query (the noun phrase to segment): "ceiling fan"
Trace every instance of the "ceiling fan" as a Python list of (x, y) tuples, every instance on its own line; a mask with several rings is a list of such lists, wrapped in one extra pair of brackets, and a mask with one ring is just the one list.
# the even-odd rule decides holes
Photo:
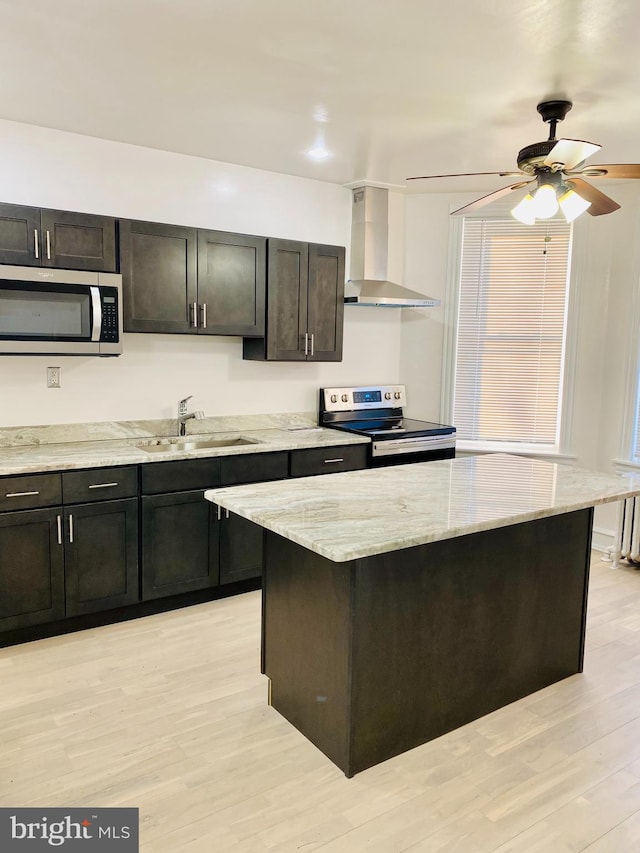
[(456, 215), (469, 213), (503, 197), (515, 190), (530, 186), (528, 193), (512, 211), (513, 216), (526, 224), (533, 224), (535, 220), (549, 218), (560, 209), (569, 222), (585, 211), (594, 216), (611, 213), (619, 208), (619, 204), (582, 178), (587, 177), (593, 179), (640, 179), (640, 164), (595, 165), (583, 168), (585, 160), (601, 149), (600, 145), (580, 140), (556, 138), (556, 127), (572, 107), (572, 102), (564, 100), (549, 100), (537, 104), (537, 110), (545, 123), (550, 125), (549, 138), (545, 141), (531, 144), (520, 150), (517, 157), (518, 171), (466, 173), (447, 175), (412, 176), (406, 180), (423, 180), (437, 178), (488, 175), (523, 178), (451, 212)]

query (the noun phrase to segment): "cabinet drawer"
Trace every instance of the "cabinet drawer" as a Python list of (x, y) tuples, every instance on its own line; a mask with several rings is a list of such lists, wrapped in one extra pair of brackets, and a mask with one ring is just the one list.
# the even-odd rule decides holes
[(362, 445), (316, 448), (292, 451), (291, 455), (290, 472), (291, 477), (297, 477), (331, 473), (358, 469), (367, 467), (367, 445)]
[(51, 473), (9, 477), (4, 478), (0, 480), (0, 511), (24, 509), (56, 505), (62, 502), (61, 480), (59, 473)]
[(117, 468), (99, 468), (83, 471), (63, 472), (62, 477), (63, 500), (65, 504), (91, 502), (101, 500), (109, 500), (136, 496), (138, 490), (137, 465)]
[(142, 464), (141, 472), (141, 489), (143, 494), (154, 494), (211, 488), (220, 485), (220, 458), (203, 458), (190, 460)]
[(288, 452), (281, 452), (258, 454), (251, 454), (221, 458), (221, 485), (237, 485), (246, 483), (282, 479), (288, 477)]

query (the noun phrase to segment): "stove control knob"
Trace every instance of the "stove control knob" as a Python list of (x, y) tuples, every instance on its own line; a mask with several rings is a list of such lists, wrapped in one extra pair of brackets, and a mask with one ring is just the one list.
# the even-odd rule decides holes
[(391, 392), (385, 392), (385, 396), (384, 394), (386, 400), (390, 400), (392, 396)]
[(401, 398), (401, 392), (397, 391), (395, 392), (394, 393), (394, 398), (397, 400)]
[(346, 403), (348, 400), (349, 399), (347, 394), (342, 394), (341, 400)]
[(330, 399), (332, 403), (336, 403), (338, 399), (338, 397), (336, 394), (332, 394), (330, 397)]

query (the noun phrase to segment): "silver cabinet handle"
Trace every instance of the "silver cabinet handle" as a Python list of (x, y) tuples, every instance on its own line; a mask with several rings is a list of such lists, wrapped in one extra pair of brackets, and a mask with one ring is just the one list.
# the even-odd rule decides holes
[(315, 334), (311, 333), (311, 349), (310, 354), (313, 358), (314, 354), (314, 335)]
[(207, 304), (202, 302), (201, 311), (201, 327), (206, 330), (207, 327)]
[(69, 515), (69, 542), (73, 544), (74, 538), (73, 515)]
[(197, 319), (197, 304), (195, 301), (191, 306), (191, 325), (196, 329), (198, 324)]
[(97, 489), (111, 487), (117, 487), (119, 483), (115, 482), (112, 482), (108, 483), (104, 483), (92, 484), (87, 487), (90, 489)]
[(332, 458), (330, 459), (326, 459), (324, 460), (324, 464), (333, 463), (339, 463), (344, 461), (344, 459), (342, 458)]
[(51, 259), (51, 245), (50, 232), (48, 229), (46, 232), (46, 243), (47, 259)]
[(34, 228), (34, 238), (35, 258), (39, 260), (39, 239), (38, 230)]
[(62, 546), (62, 519), (60, 515), (57, 515), (57, 530), (58, 544)]
[(304, 353), (306, 357), (308, 354), (308, 333), (305, 333), (305, 349)]
[(219, 505), (217, 505), (217, 518), (219, 522), (221, 520), (222, 512), (222, 507)]
[(11, 498), (29, 496), (34, 496), (39, 494), (39, 491), (27, 491), (23, 492), (11, 493), (6, 493), (5, 498)]
[(229, 519), (230, 515), (230, 513), (229, 509), (226, 509), (225, 511), (226, 515), (226, 519)]

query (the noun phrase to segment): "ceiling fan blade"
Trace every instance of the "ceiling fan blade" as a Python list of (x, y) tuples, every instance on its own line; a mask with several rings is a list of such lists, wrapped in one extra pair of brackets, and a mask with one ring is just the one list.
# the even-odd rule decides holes
[[(613, 165), (607, 164), (605, 165), (594, 165), (573, 174), (591, 178), (628, 179), (640, 179), (640, 164), (617, 164)], [(571, 173), (566, 174), (572, 177)]]
[(571, 169), (602, 148), (600, 145), (580, 140), (564, 139), (560, 139), (556, 143), (542, 164), (550, 167), (556, 164), (560, 164), (566, 169)]
[(425, 180), (435, 178), (449, 178), (456, 177), (479, 176), (492, 176), (511, 177), (524, 176), (525, 173), (518, 171), (513, 172), (509, 171), (507, 172), (490, 172), (468, 173), (445, 174), (441, 175), (415, 176), (406, 178), (407, 181), (418, 180)]
[(577, 194), (591, 204), (587, 211), (590, 215), (595, 216), (611, 213), (620, 208), (619, 204), (596, 188), (579, 178), (572, 178), (566, 181), (567, 185), (574, 189)]
[(523, 187), (530, 183), (535, 183), (535, 179), (532, 181), (524, 181), (504, 187), (478, 199), (456, 210), (452, 211), (451, 215), (458, 215), (478, 209), (508, 194), (512, 191)]

